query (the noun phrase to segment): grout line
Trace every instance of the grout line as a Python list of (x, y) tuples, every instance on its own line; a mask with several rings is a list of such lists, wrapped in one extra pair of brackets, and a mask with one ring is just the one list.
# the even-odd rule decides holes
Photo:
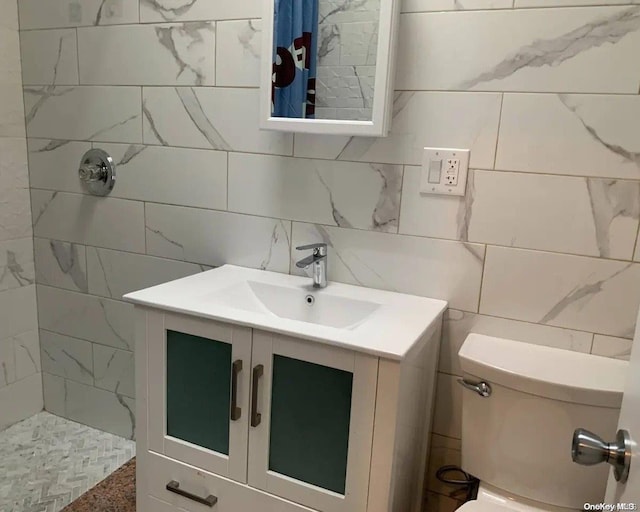
[(407, 171), (406, 169), (407, 165), (402, 165), (401, 168), (400, 193), (400, 198), (398, 208), (398, 217), (396, 234), (400, 234), (400, 230), (402, 217), (402, 206), (404, 198), (404, 185)]
[[(73, 30), (75, 31), (76, 43), (76, 54), (77, 74), (77, 78), (78, 84), (75, 86), (80, 86), (81, 84), (80, 71), (80, 62), (79, 58), (80, 50), (79, 40), (78, 29), (76, 28)], [(53, 84), (45, 84), (48, 85), (59, 86), (59, 84), (55, 83)]]
[(214, 36), (213, 38), (214, 42), (213, 61), (213, 86), (216, 86), (219, 78), (218, 75), (218, 63), (219, 43), (218, 38), (219, 36), (218, 21), (211, 21), (214, 32)]
[[(277, 158), (324, 162), (347, 163), (365, 165), (390, 165), (410, 167), (421, 167), (421, 163), (394, 162), (384, 161), (344, 160), (338, 160), (334, 158), (310, 157), (297, 157), (286, 154), (266, 153), (234, 150), (226, 151), (213, 148), (175, 145), (164, 145), (155, 143), (102, 141), (98, 139), (84, 140), (48, 137), (27, 137), (27, 141), (60, 141), (85, 144), (89, 143), (127, 146), (132, 144), (158, 148), (199, 151), (224, 152), (241, 155), (258, 156)], [(635, 182), (640, 182), (640, 175), (636, 178), (613, 176), (542, 172), (528, 170), (498, 169), (480, 166), (470, 166), (468, 170), (502, 173), (509, 173), (525, 175), (551, 177), (561, 177), (603, 180), (613, 180)], [(4, 138), (21, 138), (19, 137), (0, 137)]]
[(634, 252), (633, 250), (632, 261), (637, 261), (635, 259), (636, 253), (640, 254), (640, 225), (637, 233), (636, 236), (636, 242), (634, 246)]
[(89, 343), (103, 347), (111, 348), (111, 349), (129, 353), (133, 354), (134, 351), (127, 350), (98, 342), (63, 333), (44, 328), (39, 328), (40, 331), (44, 331), (48, 333), (69, 338), (75, 340), (84, 342)]
[(144, 252), (145, 256), (148, 256), (148, 246), (147, 225), (147, 202), (143, 202), (143, 212), (144, 234), (144, 248), (145, 246)]
[[(448, 89), (405, 89), (395, 88), (393, 92), (400, 93), (406, 92), (409, 93), (441, 94), (486, 95), (507, 94), (514, 95), (557, 96), (591, 96), (622, 97), (637, 98), (639, 91), (624, 92), (608, 91), (545, 91), (523, 90), (504, 90)], [(202, 90), (210, 89), (235, 90), (260, 90), (260, 85), (208, 85), (180, 84), (176, 83), (170, 84), (144, 84), (140, 83), (130, 84), (123, 83), (115, 84), (95, 83), (63, 84), (58, 83), (55, 85), (71, 87), (145, 87), (153, 89), (177, 89), (175, 88)], [(51, 83), (23, 83), (24, 88), (39, 87), (51, 86)]]
[[(497, 319), (516, 322), (529, 325), (533, 327), (544, 328), (570, 332), (581, 333), (626, 339), (630, 339), (610, 333), (587, 331), (577, 328), (536, 323), (532, 321), (500, 316), (461, 309), (449, 306), (448, 310)], [(145, 257), (177, 263), (201, 266), (215, 266), (208, 263), (203, 263), (191, 261), (179, 260), (167, 257), (152, 255), (146, 255), (123, 250), (102, 247), (90, 245), (84, 245), (88, 249), (104, 250), (112, 252)], [(130, 302), (108, 296), (99, 295), (94, 293), (75, 290), (48, 283), (35, 282), (36, 289), (42, 286), (59, 290), (101, 299), (105, 299), (114, 302), (128, 304)], [(36, 237), (36, 239), (46, 241), (53, 240), (66, 241), (55, 238)], [(277, 272), (283, 274), (286, 272)], [(430, 297), (436, 299), (438, 297)], [(291, 254), (289, 258), (291, 261)], [(77, 245), (83, 245), (78, 243)], [(6, 290), (7, 292), (12, 290)]]
[(495, 146), (494, 155), (493, 169), (495, 169), (497, 164), (498, 153), (501, 134), (502, 122), (503, 115), (504, 97), (504, 92), (501, 96), (500, 106), (499, 113), (497, 130), (496, 135), (496, 142)]
[[(151, 201), (147, 200), (114, 197), (108, 198), (124, 202), (151, 204), (173, 208), (196, 210), (218, 214), (223, 214), (280, 221), (287, 221), (338, 229), (372, 234), (377, 235), (437, 241), (454, 244), (460, 244), (474, 246), (485, 246), (485, 261), (487, 248), (494, 247), (516, 251), (527, 251), (579, 258), (588, 258), (594, 260), (615, 262), (634, 263), (640, 264), (632, 259), (606, 258), (595, 255), (563, 252), (556, 250), (531, 248), (476, 241), (463, 241), (456, 239), (397, 232), (377, 231), (364, 228), (346, 228), (331, 224), (288, 218), (284, 218), (237, 211), (206, 208), (202, 207)], [(31, 188), (31, 190), (43, 192), (57, 192), (64, 195), (83, 196), (89, 196), (89, 194), (38, 188)], [(64, 240), (53, 237), (53, 239), (74, 243), (83, 244), (72, 240)], [(108, 249), (117, 250), (110, 247), (103, 247)], [(123, 251), (139, 254), (132, 251)]]
[(229, 187), (230, 181), (230, 153), (228, 150), (226, 153), (226, 160), (227, 164), (226, 169), (226, 194), (225, 211), (229, 211), (229, 195), (230, 185)]
[[(517, 7), (514, 0), (511, 7), (507, 7), (472, 9), (448, 9), (405, 11), (400, 12), (401, 16), (422, 15), (449, 15), (479, 13), (488, 14), (509, 12), (532, 11), (577, 10), (599, 10), (620, 7), (632, 7), (636, 5), (622, 1), (606, 4), (553, 5), (525, 6)], [(64, 24), (52, 26), (42, 26), (20, 29), (22, 32), (54, 30), (77, 28), (109, 28), (133, 26), (173, 25), (177, 24), (207, 22), (231, 22), (253, 20), (261, 20), (262, 16), (235, 17), (225, 18), (207, 17), (188, 19), (142, 21), (141, 6), (138, 3), (138, 20), (121, 23), (112, 23), (104, 25), (82, 24), (77, 25)]]
[[(594, 334), (592, 331), (587, 331), (579, 329), (538, 323), (531, 321), (512, 318), (502, 317), (488, 313), (479, 313), (457, 309), (449, 306), (448, 311), (454, 311), (491, 318), (516, 322), (529, 325), (535, 327), (545, 328), (579, 333)], [(621, 337), (608, 334), (596, 333), (597, 334), (606, 336)], [(445, 316), (445, 322), (448, 320)]]
[(489, 250), (489, 246), (485, 244), (484, 248), (485, 248), (484, 256), (482, 264), (482, 269), (479, 289), (478, 296), (478, 302), (477, 313), (480, 314), (481, 305), (482, 303), (482, 299), (483, 287), (486, 275), (486, 269)]

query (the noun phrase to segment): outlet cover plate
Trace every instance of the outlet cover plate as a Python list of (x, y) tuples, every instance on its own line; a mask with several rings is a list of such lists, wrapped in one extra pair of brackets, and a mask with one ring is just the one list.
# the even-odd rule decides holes
[[(422, 171), (420, 189), (420, 194), (433, 194), (457, 196), (464, 196), (466, 192), (467, 180), (470, 156), (470, 150), (450, 148), (432, 148), (426, 147), (423, 154)], [(452, 175), (449, 171), (447, 160), (459, 160), (459, 169)], [(441, 162), (441, 172), (438, 180), (436, 177), (438, 172), (434, 172), (434, 168), (439, 166), (438, 162)], [(454, 181), (456, 185), (447, 184)]]

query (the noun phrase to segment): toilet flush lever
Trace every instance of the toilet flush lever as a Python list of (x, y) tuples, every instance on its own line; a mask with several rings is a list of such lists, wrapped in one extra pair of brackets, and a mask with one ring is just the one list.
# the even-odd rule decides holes
[(467, 389), (475, 392), (481, 396), (486, 398), (492, 395), (492, 389), (489, 383), (483, 381), (476, 383), (470, 382), (464, 379), (460, 378), (457, 382)]
[(584, 429), (579, 428), (575, 430), (572, 443), (572, 461), (578, 464), (590, 466), (606, 462), (610, 464), (614, 467), (614, 475), (616, 480), (621, 483), (625, 483), (628, 479), (632, 450), (632, 442), (628, 431), (620, 429), (617, 433), (616, 441), (612, 443), (606, 443), (599, 436)]

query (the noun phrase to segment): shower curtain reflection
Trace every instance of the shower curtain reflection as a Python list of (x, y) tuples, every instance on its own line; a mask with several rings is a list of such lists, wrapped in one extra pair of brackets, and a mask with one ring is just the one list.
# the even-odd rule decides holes
[(275, 39), (273, 61), (272, 113), (273, 117), (302, 118), (315, 118), (318, 17), (318, 0), (275, 0)]

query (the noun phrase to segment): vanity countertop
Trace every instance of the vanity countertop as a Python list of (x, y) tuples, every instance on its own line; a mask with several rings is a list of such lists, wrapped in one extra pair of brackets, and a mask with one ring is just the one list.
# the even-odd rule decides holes
[(446, 301), (332, 282), (324, 289), (313, 289), (310, 278), (227, 265), (212, 270), (125, 295), (124, 299), (135, 304), (241, 325), (315, 341), (400, 361), (426, 331), (433, 327), (447, 307)]

